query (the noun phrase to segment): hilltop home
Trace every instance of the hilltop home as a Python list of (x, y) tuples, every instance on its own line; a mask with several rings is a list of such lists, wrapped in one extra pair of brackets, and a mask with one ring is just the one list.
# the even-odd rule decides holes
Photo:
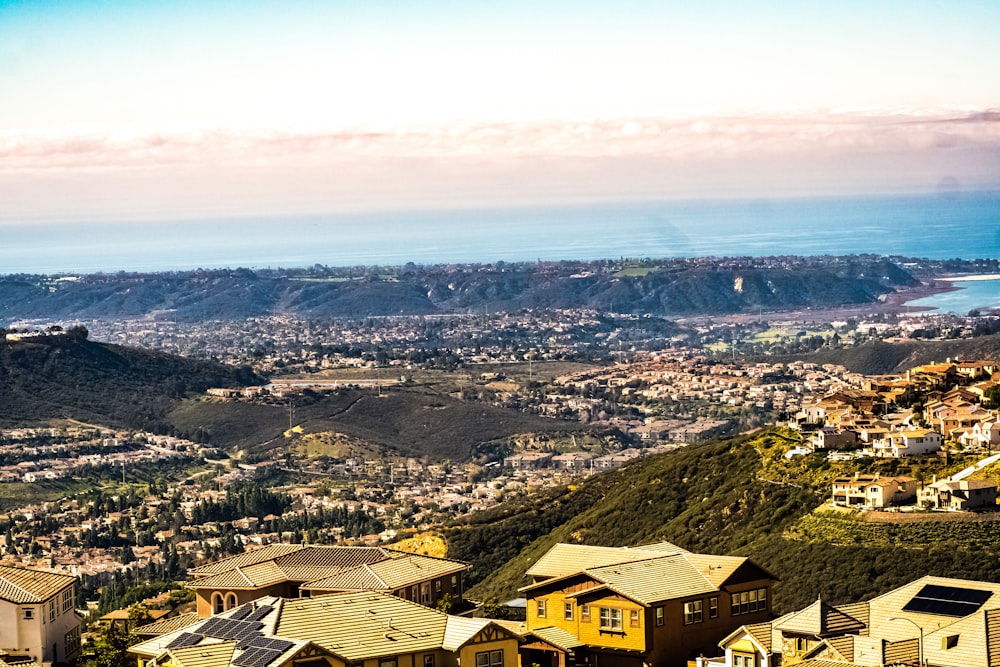
[(718, 644), (725, 652), (724, 667), (771, 667), (797, 665), (804, 667), (880, 667), (884, 665), (927, 665), (931, 667), (995, 667), (1000, 661), (1000, 584), (986, 582), (926, 576), (866, 602), (835, 606), (819, 600), (805, 608), (768, 622), (742, 626)]
[(915, 501), (917, 496), (917, 480), (906, 476), (882, 477), (878, 474), (866, 476), (856, 472), (853, 477), (840, 477), (835, 479), (832, 486), (832, 499), (834, 503), (849, 506), (859, 506), (867, 508), (880, 508), (911, 503)]
[(958, 481), (936, 480), (919, 491), (919, 503), (923, 506), (933, 509), (961, 511), (992, 508), (996, 508), (997, 492), (996, 484), (983, 480), (975, 480), (965, 479)]
[(527, 599), (526, 642), (522, 649), (522, 664), (537, 664), (552, 667), (578, 663), (597, 667), (686, 666), (689, 658), (718, 652), (714, 643), (743, 623), (769, 620), (770, 588), (776, 578), (746, 558), (694, 554), (668, 543), (644, 546), (615, 548), (565, 544), (557, 544), (526, 572), (533, 582), (522, 589)]
[(871, 450), (874, 455), (881, 457), (898, 458), (932, 453), (941, 449), (943, 442), (941, 434), (928, 429), (906, 429), (898, 431), (891, 431), (885, 434), (883, 438), (873, 440)]
[(452, 616), (397, 597), (373, 592), (351, 592), (313, 598), (288, 599), (277, 597), (263, 597), (209, 618), (202, 618), (128, 648), (141, 664), (154, 664), (163, 667), (456, 667), (460, 665), (480, 667), (517, 667), (518, 636), (495, 621)]
[(453, 605), (462, 605), (465, 573), (471, 568), (469, 564), (453, 560), (417, 555), (379, 547), (312, 546), (281, 544), (274, 544), (189, 570), (195, 579), (186, 585), (196, 592), (198, 615), (204, 617), (220, 613), (265, 596), (291, 597), (320, 595), (345, 591), (374, 590), (390, 594), (428, 606), (436, 606), (446, 595)]
[(5, 663), (32, 662), (44, 667), (73, 660), (79, 656), (81, 631), (80, 624), (75, 612), (76, 578), (72, 576), (0, 565), (0, 653)]

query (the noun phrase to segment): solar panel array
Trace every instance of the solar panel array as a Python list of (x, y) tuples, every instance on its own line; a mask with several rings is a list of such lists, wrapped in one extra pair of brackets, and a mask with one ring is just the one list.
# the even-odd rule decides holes
[(196, 645), (203, 639), (204, 635), (184, 632), (179, 635), (166, 645), (166, 648), (170, 649), (179, 648)]
[(252, 647), (276, 650), (282, 653), (294, 646), (293, 642), (288, 640), (259, 635), (250, 641)]
[(255, 608), (252, 604), (248, 603), (235, 608), (228, 617), (232, 620), (242, 620), (253, 613)]
[(266, 648), (250, 647), (232, 660), (232, 664), (241, 667), (265, 667), (275, 660), (281, 655), (281, 651)]
[(261, 605), (244, 619), (248, 621), (260, 621), (270, 613), (275, 607), (268, 605)]
[(262, 623), (255, 621), (246, 621), (217, 617), (211, 617), (200, 627), (200, 632), (208, 636), (228, 640), (232, 640), (242, 636), (247, 636), (251, 633), (257, 633), (263, 627)]
[(923, 587), (901, 610), (905, 611), (955, 617), (965, 617), (978, 611), (993, 594), (989, 591), (928, 584)]

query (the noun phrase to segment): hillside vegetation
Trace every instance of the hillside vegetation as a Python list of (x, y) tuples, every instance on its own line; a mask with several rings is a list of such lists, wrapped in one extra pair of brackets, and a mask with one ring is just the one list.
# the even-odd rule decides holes
[(37, 420), (69, 418), (109, 425), (168, 432), (172, 427), (165, 417), (174, 403), (191, 393), (201, 392), (212, 386), (235, 386), (258, 383), (262, 380), (248, 369), (239, 369), (212, 362), (184, 358), (159, 352), (93, 342), (81, 336), (60, 335), (34, 339), (29, 342), (0, 340), (0, 423), (15, 425)]
[(666, 540), (696, 552), (743, 555), (750, 557), (780, 578), (773, 595), (776, 612), (799, 608), (815, 600), (817, 594), (834, 603), (866, 599), (925, 574), (1000, 580), (1000, 545), (991, 540), (994, 524), (985, 523), (965, 531), (981, 531), (983, 538), (966, 542), (969, 533), (951, 526), (935, 533), (938, 523), (894, 526), (892, 540), (872, 539), (859, 529), (851, 533), (858, 539), (843, 540), (844, 531), (808, 530), (815, 520), (807, 518), (828, 493), (828, 482), (837, 472), (819, 455), (789, 461), (782, 456), (795, 439), (776, 430), (684, 449), (635, 462), (616, 471), (590, 478), (576, 488), (554, 489), (520, 504), (478, 514), (448, 530), (449, 556), (473, 561), (475, 584), (468, 594), (471, 598), (503, 600), (516, 595), (526, 569), (555, 543), (564, 542), (611, 546), (632, 545)]
[(770, 357), (770, 361), (780, 361), (803, 360), (821, 364), (829, 363), (842, 365), (852, 371), (867, 375), (876, 375), (900, 373), (915, 366), (948, 359), (995, 359), (1000, 357), (1000, 333), (966, 339), (944, 340), (908, 340), (893, 342), (869, 342), (855, 347), (837, 348), (824, 348), (808, 354), (783, 357)]
[(141, 317), (154, 314), (179, 321), (234, 320), (275, 314), (308, 318), (408, 315), (530, 308), (586, 308), (655, 315), (688, 315), (830, 307), (873, 302), (880, 296), (920, 282), (892, 261), (876, 256), (845, 257), (813, 257), (644, 260), (638, 270), (622, 261), (564, 262), (470, 265), (408, 266), (396, 268), (363, 267), (252, 271), (245, 269), (143, 274), (94, 274), (62, 280), (26, 275), (0, 277), (0, 313), (5, 321), (43, 319), (51, 321)]

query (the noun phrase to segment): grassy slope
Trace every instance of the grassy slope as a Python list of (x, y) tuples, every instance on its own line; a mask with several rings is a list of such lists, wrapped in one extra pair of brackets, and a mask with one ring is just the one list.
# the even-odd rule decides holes
[(787, 461), (781, 456), (789, 444), (781, 435), (772, 432), (685, 449), (634, 463), (618, 471), (590, 479), (575, 490), (550, 491), (542, 500), (479, 515), (449, 531), (449, 556), (473, 561), (477, 582), (468, 594), (473, 598), (504, 599), (514, 596), (528, 566), (557, 541), (617, 546), (667, 540), (694, 551), (749, 556), (779, 577), (774, 599), (776, 611), (796, 609), (816, 599), (817, 594), (835, 603), (868, 598), (926, 573), (1000, 580), (1000, 546), (984, 547), (983, 541), (966, 542), (945, 531), (941, 539), (927, 540), (927, 527), (906, 529), (896, 543), (840, 544), (820, 533), (797, 539), (786, 538), (785, 532), (801, 534), (796, 524), (822, 501), (831, 474), (816, 457)]
[[(579, 432), (587, 428), (581, 424), (533, 416), (517, 411), (489, 406), (478, 402), (458, 400), (432, 390), (418, 388), (394, 388), (378, 396), (370, 390), (347, 390), (322, 398), (296, 399), (293, 420), (307, 433), (336, 432), (408, 455), (429, 455), (435, 459), (467, 460), (482, 444), (501, 441), (515, 434), (530, 433)], [(285, 407), (214, 401), (189, 401), (169, 414), (171, 421), (183, 430), (201, 426), (210, 432), (214, 444), (221, 446), (263, 447), (284, 446), (287, 442), (281, 435), (288, 427), (288, 413)]]

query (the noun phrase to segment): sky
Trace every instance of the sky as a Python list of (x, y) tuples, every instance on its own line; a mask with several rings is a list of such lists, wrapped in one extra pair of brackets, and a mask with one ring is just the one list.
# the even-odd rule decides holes
[(0, 0), (0, 225), (57, 220), (154, 220), (252, 214), (313, 213), (670, 198), (769, 196), (1000, 188), (1000, 2), (971, 0), (709, 1), (398, 1)]

